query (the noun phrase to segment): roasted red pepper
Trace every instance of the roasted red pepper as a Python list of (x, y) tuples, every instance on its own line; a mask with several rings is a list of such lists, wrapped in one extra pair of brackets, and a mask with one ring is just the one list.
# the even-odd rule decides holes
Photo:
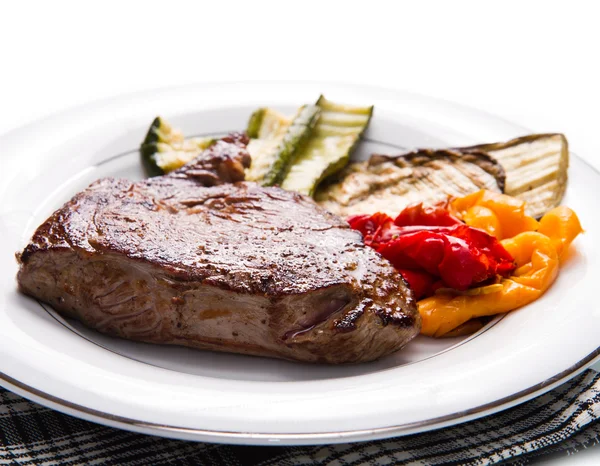
[(433, 206), (423, 206), (423, 204), (417, 204), (406, 208), (398, 215), (394, 221), (394, 225), (401, 226), (421, 225), (424, 226), (450, 226), (459, 224), (463, 224), (459, 219), (451, 215), (445, 204), (440, 204)]
[(445, 287), (463, 290), (500, 275), (506, 278), (515, 269), (514, 260), (495, 237), (482, 230), (469, 227), (453, 216), (442, 206), (424, 208), (421, 204), (404, 209), (395, 220), (385, 214), (379, 213), (369, 216), (355, 216), (348, 219), (352, 228), (362, 232), (366, 244), (372, 247), (395, 266), (410, 284), (418, 299), (432, 294), (436, 288)]
[(436, 289), (443, 287), (443, 283), (438, 279), (436, 279), (433, 275), (423, 271), (408, 269), (398, 269), (398, 271), (408, 283), (415, 295), (416, 299), (420, 299), (424, 297), (433, 295)]

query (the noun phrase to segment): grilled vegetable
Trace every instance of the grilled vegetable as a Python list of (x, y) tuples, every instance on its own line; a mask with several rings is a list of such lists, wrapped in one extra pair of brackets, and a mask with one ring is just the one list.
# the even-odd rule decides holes
[(316, 104), (321, 110), (321, 115), (312, 135), (300, 151), (295, 161), (291, 166), (282, 183), (282, 188), (311, 196), (316, 187), (323, 179), (340, 170), (347, 165), (352, 151), (369, 123), (374, 107), (356, 107), (337, 104), (327, 100), (321, 95)]
[[(510, 277), (501, 279), (499, 287), (494, 283), (494, 289), (471, 295), (439, 294), (419, 301), (418, 306), (423, 322), (421, 334), (437, 337), (444, 336), (475, 318), (508, 312), (523, 306), (535, 300), (545, 293), (555, 280), (559, 272), (560, 260), (565, 254), (572, 241), (583, 231), (577, 215), (569, 208), (562, 206), (553, 209), (542, 217), (538, 231), (533, 231), (525, 229), (500, 242), (514, 259), (517, 268)], [(511, 226), (506, 224), (508, 218), (501, 221), (501, 228), (506, 231)], [(497, 198), (498, 206), (507, 198)]]
[(247, 172), (246, 179), (258, 182), (265, 186), (269, 186), (281, 183), (289, 167), (294, 161), (299, 149), (310, 136), (320, 114), (319, 106), (308, 105), (300, 108), (297, 114), (291, 122), (284, 116), (270, 109), (260, 109), (251, 116), (246, 132), (251, 136), (258, 136), (249, 143), (248, 149), (252, 157), (252, 164)]
[(484, 231), (464, 224), (444, 207), (424, 207), (419, 204), (404, 209), (395, 219), (381, 212), (371, 215), (359, 215), (348, 218), (349, 225), (362, 233), (365, 245), (372, 247), (395, 267), (409, 284), (417, 299), (433, 295), (437, 288), (448, 288), (467, 293), (470, 287), (482, 285), (498, 276), (507, 277), (515, 270), (513, 259), (501, 245), (497, 238)]
[(144, 140), (140, 148), (142, 163), (146, 172), (150, 177), (159, 176), (181, 167), (194, 158), (205, 149), (214, 143), (215, 138), (193, 138), (185, 139), (182, 132), (174, 128), (163, 119), (158, 116), (152, 123)]
[(514, 236), (519, 233), (526, 231), (534, 231), (539, 229), (539, 222), (526, 214), (526, 203), (517, 198), (502, 194), (482, 190), (463, 197), (452, 200), (449, 206), (449, 211), (454, 215), (469, 225), (487, 232), (500, 240)]
[(480, 152), (464, 154), (454, 150), (420, 150), (398, 156), (389, 156), (375, 155), (367, 162), (351, 164), (332, 182), (320, 187), (316, 193), (315, 198), (320, 205), (334, 213), (343, 216), (381, 212), (394, 215), (409, 205), (423, 202), (432, 203), (446, 200), (449, 195), (459, 197), (483, 189), (502, 193), (505, 179), (504, 172), (500, 164), (487, 154)]
[[(256, 139), (260, 137), (261, 126), (267, 112), (272, 112), (273, 114), (277, 113), (267, 108), (260, 108), (253, 113), (248, 121), (246, 133), (249, 138)], [(286, 118), (281, 114), (281, 121)]]
[(466, 152), (484, 151), (499, 161), (506, 173), (506, 182), (505, 193), (527, 202), (527, 213), (533, 217), (538, 218), (560, 203), (565, 192), (567, 181), (567, 172), (569, 161), (568, 142), (563, 134), (535, 134), (521, 137), (503, 143), (494, 143), (462, 148), (457, 150)]
[(284, 115), (270, 108), (260, 108), (253, 113), (250, 118), (247, 127), (246, 133), (251, 139), (248, 148), (252, 158), (251, 166), (246, 172), (246, 180), (260, 182), (264, 179), (275, 159), (278, 147), (291, 124), (292, 120)]

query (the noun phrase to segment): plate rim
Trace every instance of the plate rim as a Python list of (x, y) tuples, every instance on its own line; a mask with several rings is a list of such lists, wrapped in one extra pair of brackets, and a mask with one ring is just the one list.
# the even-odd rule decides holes
[[(370, 429), (361, 429), (333, 432), (297, 433), (266, 433), (234, 432), (171, 426), (132, 419), (99, 411), (59, 398), (28, 385), (0, 372), (0, 384), (25, 397), (68, 414), (78, 413), (87, 419), (144, 433), (153, 433), (168, 437), (181, 438), (181, 433), (193, 435), (187, 440), (207, 441), (205, 437), (211, 437), (210, 441), (218, 443), (234, 443), (271, 445), (275, 442), (294, 441), (280, 444), (309, 444), (313, 441), (345, 442), (365, 440), (371, 438), (384, 438), (415, 433), (464, 422), (493, 413), (532, 398), (548, 391), (575, 376), (600, 359), (600, 346), (593, 352), (558, 374), (528, 388), (490, 403), (452, 414), (413, 423)], [(4, 140), (59, 116), (68, 114), (110, 101), (118, 101), (124, 98), (149, 94), (154, 91), (144, 90), (82, 104), (42, 118), (0, 135), (0, 140)], [(345, 83), (366, 91), (376, 89), (398, 95), (410, 95), (417, 98), (444, 103), (459, 108), (485, 115), (526, 132), (527, 129), (494, 114), (461, 104), (420, 94), (382, 87), (361, 85)], [(182, 90), (200, 85), (205, 88), (222, 82), (207, 83), (162, 88), (155, 90)], [(571, 156), (576, 158), (600, 176), (600, 171), (584, 158), (570, 152)], [(253, 81), (253, 84), (283, 83), (282, 81)], [(283, 81), (287, 86), (306, 81)], [(243, 81), (229, 81), (225, 83), (247, 83)], [(334, 82), (322, 82), (328, 85), (337, 84)]]
[(596, 362), (600, 361), (600, 346), (598, 348), (574, 365), (558, 374), (529, 388), (487, 404), (455, 413), (422, 421), (378, 428), (308, 433), (278, 433), (225, 431), (180, 427), (137, 420), (92, 409), (51, 395), (21, 382), (0, 371), (0, 385), (29, 400), (69, 415), (82, 414), (84, 419), (113, 427), (124, 427), (128, 430), (144, 434), (157, 435), (177, 439), (214, 443), (252, 445), (313, 445), (314, 441), (336, 443), (356, 442), (397, 437), (439, 429), (449, 426), (458, 425), (496, 413), (530, 400), (551, 390), (574, 378)]

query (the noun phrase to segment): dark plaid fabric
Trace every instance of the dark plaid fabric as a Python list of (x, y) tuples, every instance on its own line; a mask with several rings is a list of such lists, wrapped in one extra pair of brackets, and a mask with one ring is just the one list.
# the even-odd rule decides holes
[(102, 426), (65, 415), (30, 402), (0, 388), (0, 464), (33, 465), (223, 465), (229, 466), (248, 465), (274, 466), (323, 464), (339, 466), (416, 464), (421, 465), (485, 465), (501, 463), (529, 464), (558, 455), (570, 454), (595, 445), (600, 435), (600, 383), (600, 373), (588, 371), (569, 382), (544, 395), (506, 411), (454, 427), (394, 439), (350, 444), (302, 447), (245, 447), (178, 441), (137, 434)]

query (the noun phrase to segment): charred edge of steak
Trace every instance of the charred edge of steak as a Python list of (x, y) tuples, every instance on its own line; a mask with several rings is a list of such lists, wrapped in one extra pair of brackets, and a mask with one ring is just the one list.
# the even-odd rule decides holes
[(167, 175), (171, 177), (192, 179), (202, 185), (208, 187), (226, 183), (232, 183), (245, 180), (245, 169), (250, 167), (251, 161), (251, 157), (246, 149), (249, 139), (246, 134), (238, 133), (233, 133), (223, 138), (208, 148), (193, 160), (179, 169)]
[(445, 160), (453, 163), (459, 159), (472, 163), (478, 166), (483, 170), (495, 178), (499, 188), (503, 193), (505, 189), (506, 177), (505, 170), (498, 161), (487, 153), (479, 150), (471, 149), (420, 149), (405, 154), (397, 155), (389, 155), (373, 154), (368, 162), (368, 166), (373, 166), (388, 162), (393, 162), (398, 166), (402, 168), (406, 167), (410, 168), (423, 165), (435, 160)]
[(356, 306), (340, 318), (334, 321), (333, 325), (336, 330), (340, 332), (350, 332), (355, 330), (357, 326), (357, 322), (360, 317), (373, 305), (373, 300), (366, 298)]
[[(32, 255), (39, 251), (54, 247), (64, 246), (66, 248), (70, 247), (64, 240), (65, 235), (63, 225), (63, 219), (61, 214), (62, 208), (61, 211), (57, 211), (36, 230), (30, 241), (23, 251), (15, 254), (16, 259), (19, 264), (25, 264), (30, 259)], [(69, 202), (68, 205), (73, 204), (73, 202)]]
[[(333, 322), (333, 328), (338, 331), (344, 333), (356, 330), (358, 320), (370, 309), (378, 316), (383, 326), (392, 325), (402, 328), (410, 328), (414, 326), (416, 322), (415, 317), (399, 307), (391, 311), (388, 309), (377, 305), (370, 299), (366, 298), (338, 319)], [(414, 315), (416, 313), (416, 304), (414, 299), (412, 290), (407, 286), (406, 290), (408, 295), (405, 298), (407, 309), (412, 309)]]
[(398, 309), (392, 312), (386, 311), (387, 310), (378, 306), (374, 311), (380, 318), (384, 326), (393, 325), (402, 328), (409, 328), (413, 327), (416, 321), (415, 317), (405, 313), (402, 309)]

